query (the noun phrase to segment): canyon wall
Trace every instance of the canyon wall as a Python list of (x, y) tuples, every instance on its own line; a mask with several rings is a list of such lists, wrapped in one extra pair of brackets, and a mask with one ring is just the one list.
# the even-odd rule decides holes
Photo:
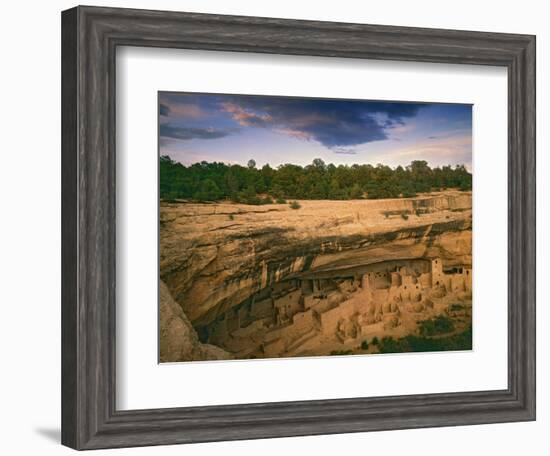
[(211, 360), (230, 359), (231, 355), (222, 349), (212, 345), (200, 343), (196, 332), (180, 306), (174, 301), (168, 289), (164, 283), (160, 280), (159, 289), (159, 311), (160, 319), (159, 323), (160, 343), (160, 362), (172, 362), (198, 360)]
[(206, 324), (267, 286), (285, 279), (314, 274), (318, 275), (392, 259), (421, 258), (441, 258), (447, 265), (460, 264), (471, 264), (471, 233), (472, 227), (471, 192), (442, 192), (405, 199), (332, 201), (300, 201), (301, 209), (292, 210), (287, 203), (258, 206), (227, 203), (198, 204), (160, 202), (160, 275), (175, 299), (194, 326)]

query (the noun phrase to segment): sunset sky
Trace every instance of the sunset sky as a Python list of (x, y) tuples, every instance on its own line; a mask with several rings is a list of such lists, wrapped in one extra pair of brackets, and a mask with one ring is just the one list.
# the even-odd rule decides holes
[(432, 166), (463, 164), (471, 171), (472, 151), (472, 105), (307, 98), (159, 92), (160, 153), (186, 165), (202, 161), (246, 164), (249, 159), (254, 159), (259, 167), (267, 163), (274, 167), (286, 163), (303, 165), (310, 164), (314, 158), (322, 158), (326, 163), (343, 164), (383, 164), (391, 166), (407, 165), (413, 160), (425, 160)]

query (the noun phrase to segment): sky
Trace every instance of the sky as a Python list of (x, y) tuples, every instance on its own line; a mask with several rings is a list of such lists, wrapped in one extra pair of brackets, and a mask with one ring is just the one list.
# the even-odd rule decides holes
[(259, 168), (268, 162), (273, 168), (286, 163), (308, 165), (316, 158), (321, 158), (328, 164), (384, 164), (392, 167), (409, 165), (412, 160), (426, 160), (431, 167), (461, 164), (471, 170), (472, 154), (472, 105), (454, 104), (263, 96), (159, 92), (159, 149), (161, 154), (187, 165), (203, 161), (245, 165), (252, 158)]

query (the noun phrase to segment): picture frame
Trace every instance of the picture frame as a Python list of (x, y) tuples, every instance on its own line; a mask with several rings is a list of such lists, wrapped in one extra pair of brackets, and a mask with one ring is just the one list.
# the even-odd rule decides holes
[[(62, 12), (62, 443), (76, 450), (326, 434), (535, 420), (535, 388), (535, 275), (536, 270), (535, 219), (535, 36), (525, 35), (354, 24), (81, 6)], [(503, 390), (374, 397), (139, 410), (116, 410), (116, 311), (116, 266), (115, 97), (116, 87), (115, 54), (117, 46), (133, 46), (423, 62), (499, 66), (508, 69), (508, 388)]]

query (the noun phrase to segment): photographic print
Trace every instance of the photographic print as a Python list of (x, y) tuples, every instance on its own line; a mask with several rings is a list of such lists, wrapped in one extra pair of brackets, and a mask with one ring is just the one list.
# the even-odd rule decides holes
[(460, 104), (173, 92), (158, 92), (159, 151), (159, 362), (168, 362), (472, 350), (472, 105)]

